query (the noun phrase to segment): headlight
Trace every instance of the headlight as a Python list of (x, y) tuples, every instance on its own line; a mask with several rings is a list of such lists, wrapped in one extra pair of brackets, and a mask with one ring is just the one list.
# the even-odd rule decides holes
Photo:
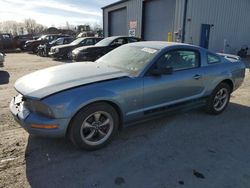
[(59, 48), (56, 48), (55, 51), (55, 53), (58, 53), (59, 52)]
[(27, 99), (24, 103), (25, 107), (32, 112), (45, 116), (49, 117), (53, 117), (54, 116), (53, 112), (48, 105), (47, 105), (40, 101), (36, 100), (31, 100)]
[(79, 51), (75, 49), (75, 50), (72, 51), (73, 54), (77, 54)]

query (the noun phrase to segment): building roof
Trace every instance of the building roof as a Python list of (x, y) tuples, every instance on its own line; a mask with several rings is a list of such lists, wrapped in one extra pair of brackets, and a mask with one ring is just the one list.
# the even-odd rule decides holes
[(108, 8), (121, 3), (128, 1), (129, 0), (121, 0), (116, 2), (115, 2), (106, 6), (102, 7), (102, 9)]

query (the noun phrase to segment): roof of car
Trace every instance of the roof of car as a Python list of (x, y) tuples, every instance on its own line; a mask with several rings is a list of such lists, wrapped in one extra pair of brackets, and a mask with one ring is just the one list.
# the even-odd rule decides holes
[(86, 39), (90, 39), (88, 38), (93, 39), (91, 38), (98, 39), (102, 39), (104, 37), (96, 37), (92, 36), (94, 37), (79, 37), (75, 39), (80, 39), (78, 38)]
[(121, 35), (122, 36), (116, 36), (106, 37), (111, 39), (122, 38), (136, 38), (138, 37), (129, 36), (123, 35), (125, 36)]
[(185, 46), (196, 47), (197, 49), (197, 46), (195, 46), (188, 44), (182, 43), (172, 42), (156, 41), (144, 41), (146, 42), (142, 42), (130, 43), (130, 45), (132, 45), (141, 47), (145, 47), (152, 48), (159, 49), (159, 50), (167, 47), (174, 46)]

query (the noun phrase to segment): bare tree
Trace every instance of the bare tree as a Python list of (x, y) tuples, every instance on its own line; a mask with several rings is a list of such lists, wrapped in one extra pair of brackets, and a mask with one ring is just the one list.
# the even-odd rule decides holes
[(36, 21), (34, 19), (28, 18), (29, 19), (25, 19), (24, 22), (24, 26), (29, 34), (35, 34), (36, 25), (37, 25)]
[(98, 24), (96, 23), (93, 25), (91, 31), (92, 29), (95, 33), (96, 32), (103, 29), (102, 28), (99, 24)]
[(3, 21), (5, 22), (1, 22), (0, 25), (0, 32), (6, 33), (10, 33), (14, 35), (18, 35), (20, 33), (21, 29), (21, 27), (24, 25), (21, 23), (19, 23), (15, 21)]

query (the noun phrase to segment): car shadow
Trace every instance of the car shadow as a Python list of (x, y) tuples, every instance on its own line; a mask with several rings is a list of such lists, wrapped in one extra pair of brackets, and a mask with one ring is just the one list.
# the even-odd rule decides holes
[[(223, 187), (228, 177), (234, 177), (234, 181), (242, 174), (247, 173), (247, 168), (244, 167), (244, 160), (249, 162), (249, 157), (250, 151), (249, 147), (250, 121), (249, 119), (250, 107), (232, 103), (231, 102), (226, 111), (220, 115), (216, 116), (208, 115), (199, 109), (185, 113), (181, 113), (168, 117), (164, 117), (129, 127), (123, 129), (110, 145), (102, 149), (90, 152), (77, 149), (66, 139), (52, 139), (29, 136), (28, 142), (25, 155), (26, 163), (26, 172), (27, 178), (31, 187), (143, 187), (172, 187), (179, 187), (178, 182), (184, 183), (191, 187), (209, 187), (212, 179), (215, 187)], [(208, 177), (207, 186), (205, 180), (199, 183), (193, 173), (197, 174), (202, 173), (202, 177)], [(232, 176), (230, 171), (237, 172), (240, 168), (240, 174), (236, 173)], [(218, 174), (224, 175), (218, 178)]]
[(9, 83), (9, 80), (10, 76), (8, 72), (6, 71), (0, 70), (0, 85), (7, 84)]

